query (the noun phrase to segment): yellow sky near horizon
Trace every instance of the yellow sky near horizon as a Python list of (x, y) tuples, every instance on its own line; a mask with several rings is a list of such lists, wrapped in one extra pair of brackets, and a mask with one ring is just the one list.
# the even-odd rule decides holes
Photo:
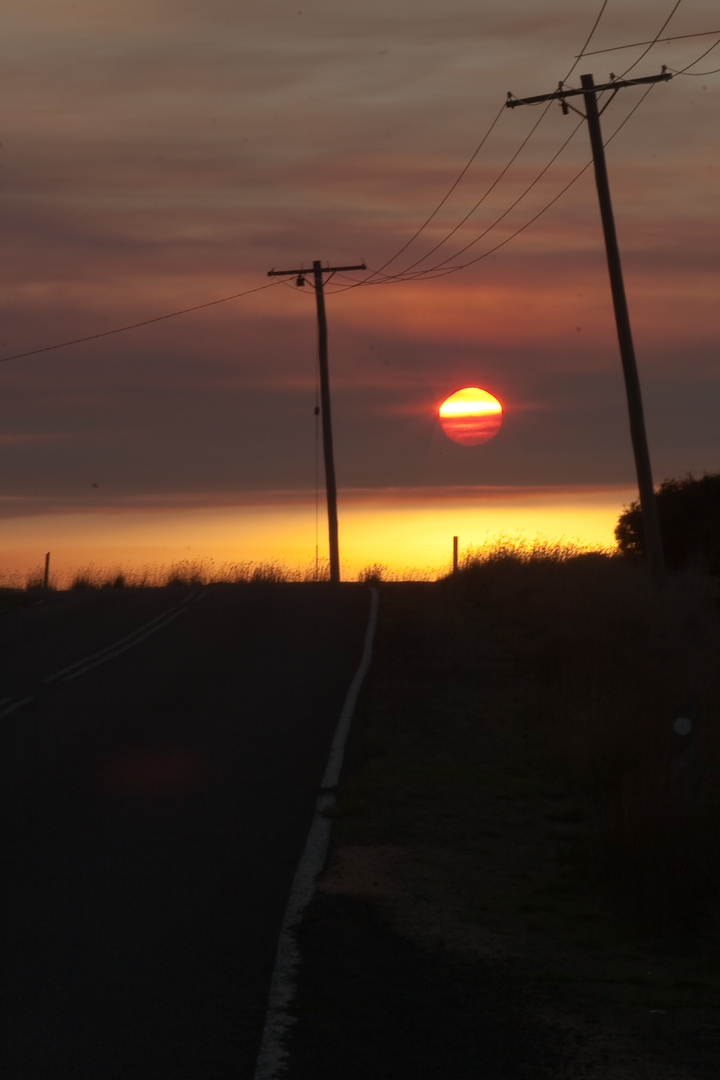
[[(96, 571), (131, 570), (205, 560), (206, 566), (241, 563), (278, 561), (290, 569), (310, 569), (315, 559), (316, 523), (315, 503), (298, 501), (290, 504), (155, 511), (122, 511), (45, 515), (7, 520), (4, 525), (4, 549), (0, 559), (0, 571), (7, 576), (37, 572), (44, 564), (45, 553), (50, 550), (52, 573), (64, 576), (91, 565)], [(459, 536), (460, 554), (502, 536), (547, 539), (593, 547), (614, 547), (613, 530), (622, 508), (636, 497), (632, 489), (583, 491), (482, 493), (381, 498), (340, 497), (339, 519), (340, 553), (343, 578), (353, 580), (364, 567), (377, 563), (393, 574), (446, 571), (451, 561), (453, 536)], [(327, 528), (324, 504), (319, 505), (319, 558), (327, 556)]]

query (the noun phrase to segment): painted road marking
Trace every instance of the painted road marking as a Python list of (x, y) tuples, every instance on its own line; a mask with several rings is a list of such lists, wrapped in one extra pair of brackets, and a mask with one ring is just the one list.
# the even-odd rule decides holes
[[(58, 671), (44, 680), (47, 683), (60, 679), (64, 681), (71, 681), (133, 647), (154, 634), (184, 613), (184, 607), (174, 607), (160, 614), (137, 629), (98, 651)], [(192, 593), (183, 601), (183, 605), (200, 600), (206, 595), (204, 591), (198, 594)]]
[[(191, 592), (182, 602), (183, 607), (174, 607), (153, 618), (135, 630), (100, 650), (52, 674), (43, 680), (46, 684), (61, 680), (66, 682), (74, 679), (130, 649), (140, 642), (151, 636), (181, 615), (188, 609), (185, 605), (201, 600), (205, 595), (205, 590)], [(0, 720), (36, 699), (34, 694), (15, 701), (10, 696), (0, 701)]]
[[(0, 719), (10, 714), (25, 705), (35, 700), (34, 696), (28, 696), (17, 701), (7, 707), (0, 710)], [(5, 699), (9, 701), (13, 699)]]
[(332, 822), (326, 811), (335, 804), (335, 789), (338, 782), (348, 733), (359, 692), (370, 665), (378, 613), (379, 595), (376, 589), (371, 589), (371, 606), (360, 664), (348, 690), (336, 729), (306, 845), (296, 871), (282, 922), (269, 994), (264, 1028), (253, 1080), (275, 1080), (286, 1068), (288, 1053), (284, 1048), (285, 1037), (295, 1021), (289, 1009), (295, 995), (300, 955), (295, 933), (315, 891), (316, 880), (325, 863)]

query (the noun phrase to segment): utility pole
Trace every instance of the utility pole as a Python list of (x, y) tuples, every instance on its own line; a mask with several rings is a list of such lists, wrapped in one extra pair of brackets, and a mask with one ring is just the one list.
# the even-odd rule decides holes
[[(581, 75), (581, 89), (563, 89), (562, 82), (554, 93), (519, 99), (509, 94), (506, 106), (512, 108), (522, 105), (535, 104), (558, 99), (565, 115), (572, 109), (587, 120), (591, 144), (617, 330), (628, 404), (631, 438), (634, 453), (646, 552), (652, 574), (656, 581), (661, 581), (665, 572), (664, 558), (645, 427), (641, 393), (621, 266), (600, 124), (600, 115), (621, 88), (669, 80), (673, 76), (664, 69), (660, 75), (628, 80), (614, 80), (602, 85), (595, 85), (592, 75)], [(585, 113), (568, 104), (566, 98), (580, 95), (584, 97)], [(598, 110), (597, 93), (611, 91), (611, 97), (602, 110)]]
[[(322, 268), (320, 260), (314, 260), (313, 265), (313, 275), (317, 306), (319, 366), (321, 401), (321, 414), (328, 517), (330, 571), (331, 583), (340, 582), (337, 506), (337, 495), (334, 460), (331, 417), (327, 339), (327, 323), (324, 296), (324, 273), (332, 273), (365, 270), (365, 265)], [(293, 270), (270, 270), (267, 276), (295, 276), (297, 286), (305, 285), (305, 272), (302, 268)]]

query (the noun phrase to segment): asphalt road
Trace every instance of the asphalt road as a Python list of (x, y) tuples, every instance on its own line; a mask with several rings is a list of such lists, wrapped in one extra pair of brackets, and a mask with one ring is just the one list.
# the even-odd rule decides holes
[(333, 733), (349, 683), (359, 663), (370, 603), (370, 591), (358, 585), (261, 585), (79, 592), (51, 595), (40, 604), (0, 615), (0, 792), (3, 833), (2, 1077), (6, 1080), (103, 1080), (251, 1079), (253, 1073), (282, 914), (310, 824)]

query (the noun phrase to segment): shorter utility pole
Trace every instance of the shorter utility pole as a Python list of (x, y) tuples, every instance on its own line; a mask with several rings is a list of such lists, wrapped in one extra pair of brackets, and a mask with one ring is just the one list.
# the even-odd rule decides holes
[[(330, 400), (327, 337), (327, 322), (324, 297), (324, 273), (331, 273), (366, 270), (366, 265), (334, 267), (322, 267), (320, 260), (314, 260), (313, 265), (313, 275), (317, 306), (319, 366), (321, 401), (321, 413), (328, 517), (330, 572), (330, 581), (337, 584), (340, 580), (337, 505), (337, 494), (333, 447)], [(295, 276), (297, 286), (304, 286), (306, 272), (303, 268), (292, 270), (270, 270), (267, 276)]]
[[(621, 88), (669, 80), (673, 76), (664, 69), (659, 75), (627, 80), (616, 80), (612, 75), (610, 84), (595, 85), (592, 75), (581, 75), (581, 89), (564, 89), (562, 82), (554, 93), (519, 99), (509, 94), (506, 106), (510, 108), (528, 104), (536, 104), (556, 99), (560, 101), (565, 115), (572, 109), (587, 120), (592, 150), (614, 309), (628, 405), (631, 437), (634, 452), (646, 553), (653, 577), (659, 582), (664, 577), (665, 565), (645, 427), (640, 385), (632, 336), (610, 194), (597, 99), (597, 93), (608, 91), (612, 94), (603, 111)], [(568, 104), (566, 98), (581, 95), (584, 99), (585, 113)]]

